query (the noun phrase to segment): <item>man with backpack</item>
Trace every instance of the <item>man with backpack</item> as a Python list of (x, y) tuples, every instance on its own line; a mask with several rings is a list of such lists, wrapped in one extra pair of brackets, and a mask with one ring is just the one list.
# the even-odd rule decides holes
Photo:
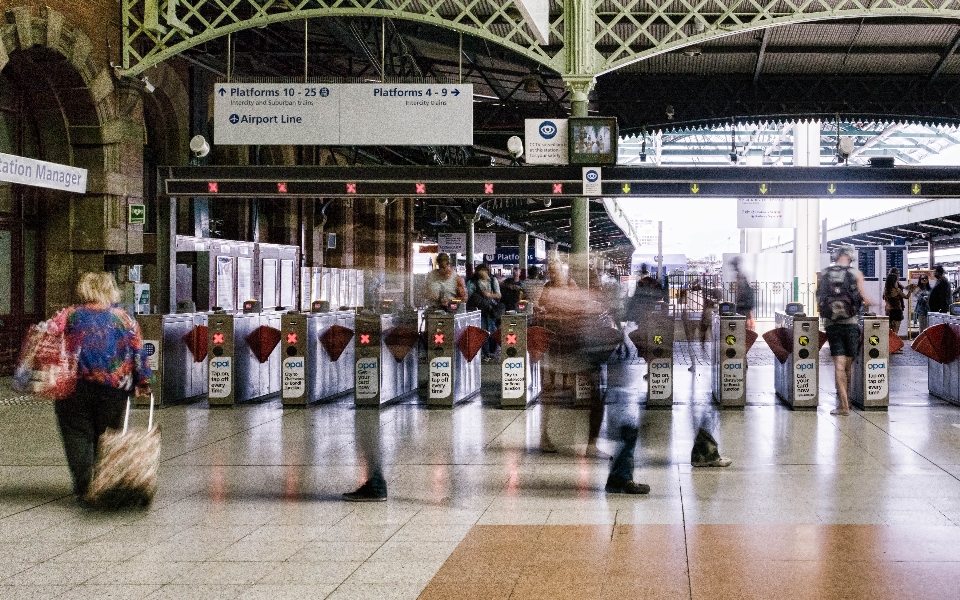
[(861, 306), (868, 307), (873, 303), (865, 294), (863, 273), (851, 266), (856, 255), (853, 246), (845, 245), (840, 248), (834, 264), (823, 271), (818, 282), (817, 293), (818, 309), (823, 320), (834, 363), (838, 405), (830, 414), (840, 416), (848, 415), (850, 411), (849, 392), (852, 362), (858, 349), (860, 334), (858, 324), (858, 316)]

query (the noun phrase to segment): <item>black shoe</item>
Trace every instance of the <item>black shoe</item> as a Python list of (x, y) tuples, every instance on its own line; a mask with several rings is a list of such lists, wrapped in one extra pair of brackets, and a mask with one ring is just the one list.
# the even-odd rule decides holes
[(381, 491), (368, 484), (364, 484), (355, 491), (342, 494), (343, 500), (351, 502), (383, 502), (387, 500), (387, 494), (385, 489)]
[(605, 491), (608, 493), (633, 494), (647, 494), (651, 491), (649, 485), (637, 483), (631, 480), (627, 480), (612, 476), (606, 481)]

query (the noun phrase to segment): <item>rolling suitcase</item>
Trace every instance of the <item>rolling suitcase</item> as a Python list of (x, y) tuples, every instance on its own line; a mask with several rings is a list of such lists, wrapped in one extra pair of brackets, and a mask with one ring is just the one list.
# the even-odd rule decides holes
[(153, 425), (154, 398), (152, 394), (147, 428), (129, 428), (131, 402), (128, 397), (123, 430), (108, 430), (99, 438), (98, 457), (86, 499), (93, 506), (112, 509), (128, 506), (147, 506), (153, 500), (157, 487), (157, 475), (161, 445), (161, 428)]

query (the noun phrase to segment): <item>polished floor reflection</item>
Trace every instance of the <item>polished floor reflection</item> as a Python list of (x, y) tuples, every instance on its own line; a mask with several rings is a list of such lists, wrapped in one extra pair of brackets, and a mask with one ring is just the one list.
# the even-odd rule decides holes
[[(553, 406), (549, 426), (558, 454), (539, 453), (541, 406), (503, 411), (495, 405), (494, 368), (486, 366), (484, 396), (444, 411), (410, 401), (382, 409), (379, 446), (390, 498), (383, 504), (345, 504), (339, 495), (360, 485), (365, 477), (364, 450), (355, 437), (355, 412), (349, 401), (286, 410), (276, 401), (212, 410), (203, 403), (169, 407), (158, 412), (164, 435), (160, 493), (149, 510), (110, 514), (85, 511), (75, 504), (51, 405), (13, 397), (0, 385), (0, 598), (405, 598), (953, 598), (960, 581), (960, 410), (927, 396), (924, 366), (894, 360), (891, 410), (831, 417), (834, 395), (828, 363), (820, 378), (822, 402), (817, 411), (793, 412), (773, 400), (772, 367), (758, 360), (750, 369), (749, 405), (743, 410), (713, 411), (709, 406), (709, 371), (692, 359), (675, 367), (677, 405), (671, 410), (643, 410), (641, 386), (645, 367), (634, 359), (611, 363), (602, 449), (612, 452), (605, 425), (626, 413), (641, 420), (636, 479), (652, 486), (649, 496), (606, 495), (603, 490), (609, 462), (583, 456), (588, 431), (587, 411)], [(693, 469), (689, 458), (696, 425), (707, 422), (725, 454), (735, 462), (727, 469)]]

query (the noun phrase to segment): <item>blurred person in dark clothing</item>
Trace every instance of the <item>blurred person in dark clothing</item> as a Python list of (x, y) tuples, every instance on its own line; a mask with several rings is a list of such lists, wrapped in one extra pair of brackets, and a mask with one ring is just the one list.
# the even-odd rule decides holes
[(355, 441), (361, 461), (365, 470), (365, 482), (353, 492), (343, 493), (343, 499), (350, 502), (382, 502), (387, 500), (387, 486), (382, 467), (380, 440), (381, 436), (380, 428), (381, 410), (380, 406), (354, 406), (355, 424)]
[(945, 271), (942, 265), (935, 266), (935, 282), (929, 298), (929, 311), (932, 312), (946, 313), (948, 311), (952, 296), (950, 283), (945, 274)]
[(522, 299), (523, 293), (522, 282), (520, 276), (520, 267), (516, 265), (511, 268), (511, 274), (500, 284), (501, 296), (501, 302), (503, 303), (505, 311), (516, 311), (519, 300)]

